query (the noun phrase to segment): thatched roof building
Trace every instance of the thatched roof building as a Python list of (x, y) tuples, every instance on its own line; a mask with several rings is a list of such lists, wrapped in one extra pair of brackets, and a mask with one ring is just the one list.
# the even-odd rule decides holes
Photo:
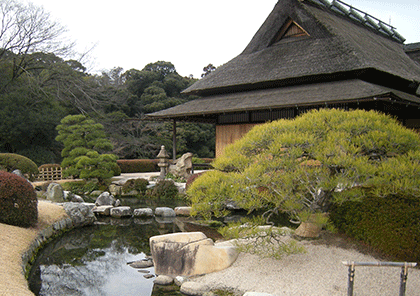
[(184, 93), (197, 95), (202, 98), (177, 106), (147, 115), (147, 118), (167, 120), (209, 122), (216, 124), (216, 154), (220, 154), (225, 146), (241, 136), (256, 124), (280, 118), (292, 118), (308, 109), (324, 107), (376, 109), (396, 116), (407, 126), (420, 127), (420, 44), (404, 45), (404, 38), (396, 32), (394, 28), (367, 14), (336, 0), (279, 0), (271, 13), (242, 53), (186, 89)]

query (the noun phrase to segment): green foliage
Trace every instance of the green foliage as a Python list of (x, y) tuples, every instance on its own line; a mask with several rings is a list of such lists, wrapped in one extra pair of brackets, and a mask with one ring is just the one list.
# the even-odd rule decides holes
[(94, 180), (89, 181), (83, 180), (79, 180), (81, 181), (71, 181), (61, 184), (64, 190), (69, 191), (73, 193), (81, 196), (85, 196), (86, 193), (88, 194), (96, 190), (106, 190), (106, 189), (103, 184), (100, 184)]
[(120, 168), (122, 173), (129, 173), (150, 172), (154, 172), (158, 171), (158, 167), (157, 164), (158, 160), (156, 159), (151, 160), (149, 159), (118, 159), (117, 162)]
[(0, 153), (0, 170), (2, 169), (8, 172), (11, 172), (17, 169), (21, 171), (24, 175), (28, 175), (29, 179), (33, 181), (38, 174), (38, 167), (33, 161), (26, 157), (21, 155), (10, 153)]
[(239, 251), (258, 255), (262, 257), (269, 257), (279, 259), (286, 254), (296, 254), (305, 252), (305, 248), (289, 236), (291, 229), (285, 229), (272, 226), (260, 226), (264, 223), (263, 219), (257, 217), (252, 219), (244, 219), (237, 223), (233, 223), (218, 230), (227, 239), (234, 239)]
[(188, 188), (187, 193), (192, 203), (192, 209), (191, 214), (194, 215), (199, 214), (206, 219), (211, 219), (212, 214), (218, 217), (226, 216), (229, 213), (226, 209), (226, 203), (235, 197), (235, 191), (239, 188), (234, 188), (235, 183), (229, 177), (227, 173), (222, 172), (214, 170), (216, 171), (209, 171), (195, 179)]
[(375, 249), (395, 260), (418, 262), (420, 259), (420, 201), (419, 197), (414, 195), (410, 192), (401, 192), (397, 195), (379, 196), (374, 193), (375, 189), (370, 188), (371, 193), (359, 201), (349, 201), (333, 207), (331, 211), (330, 218), (339, 230), (344, 232), (355, 239), (363, 241)]
[(63, 160), (61, 164), (64, 170), (63, 175), (77, 177), (88, 180), (93, 179), (97, 179), (101, 183), (115, 175), (119, 175), (121, 171), (117, 163), (117, 157), (112, 154), (101, 154), (99, 153), (112, 149), (112, 145), (106, 137), (101, 124), (97, 124), (91, 119), (83, 115), (70, 115), (62, 119), (61, 124), (56, 127), (59, 134), (56, 139), (64, 144), (64, 148), (62, 151)]
[(328, 110), (314, 110), (292, 120), (281, 120), (257, 126), (250, 131), (245, 137), (226, 148), (224, 154), (212, 163), (217, 171), (207, 173), (197, 179), (187, 191), (197, 213), (207, 216), (225, 214), (224, 206), (227, 200), (234, 200), (242, 207), (250, 211), (260, 209), (275, 213), (285, 212), (298, 222), (314, 213), (320, 213), (328, 211), (332, 204), (340, 204), (347, 201), (357, 201), (363, 199), (368, 193), (367, 188), (375, 188), (368, 195), (385, 196), (402, 192), (419, 196), (420, 175), (419, 171), (420, 139), (418, 134), (405, 128), (393, 118), (373, 111), (357, 111)]
[(147, 195), (152, 198), (163, 199), (174, 199), (179, 198), (179, 193), (178, 189), (172, 180), (158, 180), (156, 184), (151, 190), (147, 192)]
[(23, 178), (11, 173), (0, 171), (0, 222), (16, 226), (27, 227), (35, 226), (37, 222), (38, 216), (37, 199), (35, 191), (31, 184)]
[(137, 178), (139, 179), (130, 179), (125, 182), (122, 188), (122, 190), (124, 193), (128, 193), (134, 190), (138, 192), (139, 192), (140, 197), (144, 196), (146, 192), (147, 188), (147, 187), (149, 184), (148, 180), (141, 178)]

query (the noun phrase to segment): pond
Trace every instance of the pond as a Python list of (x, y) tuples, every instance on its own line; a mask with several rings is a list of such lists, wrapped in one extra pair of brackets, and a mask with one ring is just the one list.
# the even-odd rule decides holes
[[(179, 291), (173, 287), (155, 287), (153, 283), (154, 278), (147, 277), (154, 274), (153, 267), (140, 270), (131, 267), (126, 263), (143, 259), (150, 255), (149, 238), (152, 236), (182, 231), (185, 225), (190, 223), (191, 218), (182, 218), (162, 219), (156, 218), (150, 219), (123, 219), (99, 218), (95, 225), (69, 231), (51, 241), (39, 252), (28, 277), (29, 286), (34, 295), (76, 295), (80, 296), (101, 295), (117, 295), (121, 296), (128, 295), (180, 295)], [(123, 204), (130, 204), (136, 208), (140, 207), (138, 201), (124, 200)], [(169, 204), (165, 202), (162, 206), (169, 206), (174, 207), (181, 204)], [(147, 206), (153, 208), (150, 202)]]

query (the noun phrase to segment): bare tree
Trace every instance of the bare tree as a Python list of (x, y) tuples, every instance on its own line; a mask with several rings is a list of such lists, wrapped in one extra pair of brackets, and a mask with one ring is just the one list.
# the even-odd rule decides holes
[(13, 78), (17, 77), (23, 73), (28, 65), (28, 55), (36, 52), (51, 53), (61, 57), (69, 56), (72, 52), (74, 44), (65, 39), (64, 34), (67, 30), (56, 21), (52, 20), (50, 14), (41, 7), (34, 6), (33, 4), (23, 4), (15, 0), (0, 0), (0, 61), (6, 58), (13, 60)]

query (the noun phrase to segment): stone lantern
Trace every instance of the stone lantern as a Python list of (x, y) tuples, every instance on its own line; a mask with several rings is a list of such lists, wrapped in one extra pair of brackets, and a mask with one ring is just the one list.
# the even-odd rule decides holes
[(162, 145), (159, 153), (157, 156), (157, 157), (159, 160), (158, 165), (160, 168), (160, 174), (158, 178), (161, 179), (165, 179), (167, 173), (167, 169), (169, 165), (169, 156), (166, 150), (164, 145)]

